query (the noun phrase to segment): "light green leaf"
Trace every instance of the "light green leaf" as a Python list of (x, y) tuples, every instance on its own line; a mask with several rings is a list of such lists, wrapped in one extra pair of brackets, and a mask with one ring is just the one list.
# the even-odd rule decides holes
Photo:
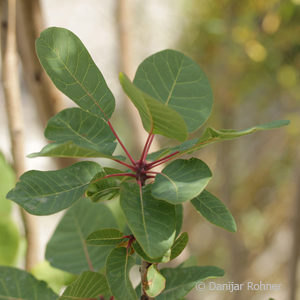
[(166, 285), (166, 280), (157, 269), (157, 267), (156, 266), (152, 264), (147, 270), (146, 279), (147, 281), (147, 285), (145, 289), (146, 294), (151, 297), (155, 297), (161, 293), (164, 289)]
[(152, 55), (144, 60), (138, 68), (133, 83), (144, 92), (164, 104), (178, 112), (184, 120), (188, 128), (188, 132), (192, 132), (198, 129), (208, 118), (211, 112), (213, 100), (212, 91), (207, 77), (197, 64), (190, 58), (179, 52), (174, 50), (165, 50)]
[(22, 270), (10, 267), (6, 267), (0, 266), (0, 299), (5, 300), (57, 300), (58, 296), (47, 286), (45, 282), (37, 280), (30, 274)]
[(55, 213), (68, 207), (78, 200), (83, 197), (86, 190), (92, 178), (98, 173), (102, 171), (102, 169), (97, 163), (87, 161), (85, 162), (79, 162), (69, 167), (55, 171), (40, 171), (32, 170), (25, 173), (20, 177), (20, 179), (15, 188), (10, 191), (7, 195), (7, 197), (17, 203), (32, 214), (39, 215), (47, 215)]
[(52, 266), (74, 274), (78, 274), (89, 269), (91, 264), (96, 271), (105, 265), (105, 261), (112, 248), (111, 246), (96, 247), (87, 245), (86, 240), (87, 236), (93, 232), (100, 229), (117, 227), (116, 222), (111, 212), (107, 206), (101, 203), (93, 203), (88, 199), (83, 199), (74, 205), (67, 211), (58, 225), (55, 231), (47, 245), (46, 252), (46, 258)]
[(197, 282), (204, 280), (208, 278), (222, 277), (224, 275), (224, 271), (216, 267), (210, 266), (205, 266), (201, 267), (193, 266), (195, 267), (175, 268), (166, 268), (160, 270), (161, 274), (166, 278), (166, 285), (165, 290), (155, 300), (173, 300), (180, 299), (189, 293), (190, 290), (194, 287)]
[(66, 289), (61, 297), (59, 297), (59, 300), (82, 300), (99, 297), (99, 295), (106, 293), (110, 290), (108, 286), (107, 281), (104, 275), (95, 272), (89, 271), (85, 271), (70, 285)]
[(171, 148), (167, 148), (161, 149), (148, 155), (147, 159), (151, 161), (156, 160), (162, 157), (170, 154), (176, 151), (180, 152), (175, 156), (181, 156), (185, 154), (190, 154), (210, 144), (221, 141), (230, 140), (259, 131), (275, 129), (284, 126), (288, 125), (290, 122), (286, 120), (278, 120), (275, 121), (252, 127), (242, 130), (223, 129), (219, 130), (210, 127), (205, 130), (203, 134), (199, 139), (195, 139), (189, 140), (177, 146)]
[(160, 134), (164, 136), (182, 141), (186, 140), (187, 136), (187, 130), (186, 125), (182, 117), (173, 109), (168, 106), (163, 104), (150, 96), (144, 93), (140, 90), (130, 81), (126, 75), (121, 73), (119, 78), (123, 89), (138, 110), (145, 130), (154, 134)]
[(202, 161), (196, 158), (192, 158), (188, 160), (179, 159), (170, 163), (170, 164), (163, 169), (161, 173), (156, 176), (155, 181), (152, 187), (152, 194), (155, 198), (164, 200), (173, 204), (178, 204), (190, 200), (195, 197), (204, 190), (209, 181), (212, 176), (212, 174), (207, 165)]
[(107, 175), (120, 173), (124, 172), (117, 169), (111, 168), (104, 168), (104, 170), (96, 175), (93, 179), (92, 182), (88, 188), (86, 192), (86, 196), (90, 198), (93, 202), (110, 200), (114, 198), (119, 195), (120, 191), (120, 185), (122, 181), (127, 180), (123, 177), (111, 177), (104, 179), (100, 179)]
[(171, 251), (171, 249), (167, 250), (167, 251), (163, 256), (156, 258), (152, 258), (147, 255), (144, 251), (140, 245), (136, 240), (133, 244), (133, 247), (137, 254), (144, 260), (150, 263), (165, 263), (169, 261), (170, 261)]
[(171, 248), (171, 255), (170, 259), (172, 260), (179, 256), (186, 246), (188, 242), (188, 234), (185, 232), (184, 232), (176, 239), (172, 247)]
[(155, 258), (163, 256), (168, 249), (172, 246), (175, 236), (175, 206), (163, 201), (153, 198), (151, 194), (151, 185), (147, 185), (141, 189), (139, 187), (136, 183), (123, 183), (121, 189), (120, 204), (126, 218), (128, 225), (136, 239), (148, 256)]
[(111, 245), (116, 245), (120, 243), (123, 239), (122, 236), (124, 235), (119, 230), (111, 228), (107, 228), (107, 229), (98, 230), (92, 233), (87, 237), (86, 241), (88, 245), (96, 245), (100, 246)]
[(14, 222), (13, 222), (9, 216), (4, 216), (0, 218), (0, 265), (11, 265), (11, 266), (15, 264), (17, 259), (19, 246), (20, 242), (20, 234), (18, 229)]
[(14, 186), (16, 179), (16, 177), (13, 170), (10, 165), (6, 162), (4, 157), (2, 153), (0, 151), (0, 219), (4, 216), (6, 216), (10, 214), (11, 210), (11, 205), (12, 203), (6, 199), (6, 195), (10, 189)]
[(114, 110), (115, 104), (114, 98), (103, 77), (87, 50), (79, 38), (73, 33), (67, 29), (55, 27), (51, 27), (43, 31), (36, 43), (36, 51), (39, 59), (43, 67), (57, 88), (85, 110), (93, 114), (109, 119)]
[(110, 254), (107, 259), (106, 266), (106, 274), (108, 283), (110, 287), (112, 293), (116, 300), (136, 300), (138, 299), (129, 277), (129, 272), (134, 264), (134, 258), (127, 253), (127, 249), (123, 247), (120, 247), (113, 250)]
[(205, 189), (202, 193), (191, 201), (192, 204), (199, 213), (210, 222), (231, 232), (236, 232), (237, 229), (235, 221), (229, 210), (226, 207), (220, 200), (206, 190)]
[(41, 152), (31, 154), (29, 157), (46, 156), (69, 157), (104, 157), (111, 158), (116, 147), (115, 138), (106, 122), (102, 119), (79, 108), (69, 108), (60, 112), (49, 120), (45, 133), (46, 138), (55, 142), (48, 145), (41, 150)]

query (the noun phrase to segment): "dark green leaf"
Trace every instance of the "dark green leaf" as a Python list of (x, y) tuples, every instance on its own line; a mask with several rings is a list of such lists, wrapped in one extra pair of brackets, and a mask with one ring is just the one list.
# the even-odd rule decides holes
[(98, 230), (92, 233), (87, 237), (86, 241), (88, 245), (96, 245), (100, 246), (109, 245), (116, 245), (120, 243), (123, 239), (122, 236), (124, 235), (119, 230), (115, 229), (109, 229), (111, 228), (107, 229)]
[(146, 294), (151, 297), (155, 297), (161, 293), (164, 289), (166, 285), (166, 280), (157, 269), (157, 267), (156, 266), (152, 264), (147, 270), (146, 279), (147, 281), (147, 285), (145, 289)]
[(166, 105), (165, 105), (148, 95), (144, 93), (140, 90), (128, 79), (126, 75), (121, 73), (120, 76), (120, 81), (123, 88), (126, 93), (138, 110), (143, 124), (144, 129), (148, 132), (151, 132), (155, 134), (160, 134), (170, 138), (176, 139), (180, 141), (186, 140), (187, 136), (187, 130), (186, 125), (182, 117), (174, 110)]
[(87, 236), (93, 232), (100, 229), (117, 227), (116, 222), (110, 210), (107, 206), (101, 203), (93, 203), (87, 199), (82, 199), (68, 210), (58, 225), (53, 235), (47, 245), (46, 254), (46, 258), (52, 266), (67, 271), (71, 273), (78, 274), (90, 268), (90, 264), (95, 269), (100, 269), (105, 265), (105, 261), (112, 248), (111, 246), (96, 247), (87, 245), (86, 240)]
[(123, 247), (115, 248), (108, 257), (106, 264), (107, 280), (111, 290), (116, 300), (136, 300), (138, 299), (129, 277), (129, 272), (133, 265), (134, 265), (134, 261), (133, 257), (127, 254), (127, 249)]
[(179, 235), (182, 227), (183, 221), (183, 205), (181, 204), (177, 204), (179, 205), (175, 205), (175, 209), (176, 225), (176, 238)]
[(236, 232), (237, 229), (235, 221), (233, 217), (229, 211), (226, 207), (220, 200), (206, 190), (205, 189), (202, 193), (191, 201), (192, 204), (199, 213), (210, 222), (231, 232)]
[(134, 80), (134, 84), (144, 92), (148, 94), (160, 102), (176, 111), (181, 115), (185, 122), (189, 132), (195, 131), (206, 121), (210, 114), (212, 108), (213, 98), (212, 91), (209, 82), (204, 73), (194, 61), (180, 52), (172, 50), (164, 50), (153, 55), (144, 60), (140, 65), (136, 73)]
[(14, 268), (10, 267), (6, 267), (0, 266), (0, 299), (7, 300), (55, 300), (59, 297), (42, 281), (39, 281), (30, 274), (24, 271)]
[(79, 106), (93, 114), (102, 116), (106, 119), (109, 119), (114, 110), (115, 104), (114, 98), (105, 81), (101, 73), (95, 64), (90, 55), (81, 41), (77, 36), (67, 29), (55, 27), (51, 27), (43, 31), (41, 35), (36, 42), (36, 52), (43, 67), (58, 89), (79, 105)]
[(115, 138), (106, 122), (102, 119), (79, 108), (69, 108), (60, 112), (49, 120), (45, 133), (46, 138), (55, 142), (48, 145), (41, 150), (41, 152), (31, 154), (29, 157), (46, 156), (69, 157), (104, 157), (111, 158), (116, 147)]
[(95, 298), (102, 294), (107, 293), (109, 289), (105, 276), (101, 274), (90, 271), (85, 271), (70, 285), (66, 289), (61, 297), (59, 297), (59, 300), (84, 300), (88, 298)]
[(175, 235), (175, 206), (163, 201), (153, 198), (151, 194), (151, 185), (147, 185), (140, 190), (139, 186), (135, 183), (124, 183), (121, 188), (120, 204), (126, 218), (129, 226), (133, 234), (141, 246), (148, 256), (155, 258), (163, 256), (168, 249), (172, 246)]
[(24, 173), (21, 177), (15, 188), (8, 193), (7, 197), (17, 203), (29, 212), (36, 215), (47, 215), (55, 213), (64, 209), (70, 206), (75, 202), (84, 196), (84, 194), (92, 178), (98, 173), (102, 171), (102, 169), (97, 163), (85, 161), (77, 163), (69, 167), (55, 171), (38, 171), (34, 170)]
[(224, 275), (224, 271), (216, 267), (210, 266), (199, 267), (195, 266), (196, 267), (174, 268), (166, 268), (160, 270), (161, 274), (166, 278), (166, 287), (162, 294), (160, 294), (155, 300), (173, 300), (180, 299), (186, 295), (194, 287), (197, 282), (210, 278), (220, 277)]
[(202, 161), (196, 158), (192, 158), (188, 160), (179, 159), (170, 163), (170, 164), (163, 169), (161, 173), (156, 176), (155, 181), (152, 188), (152, 194), (155, 198), (164, 200), (174, 204), (182, 203), (182, 202), (190, 200), (195, 197), (204, 190), (209, 181), (212, 176), (212, 174), (207, 165)]
[(188, 242), (188, 234), (185, 232), (184, 232), (176, 239), (172, 247), (171, 248), (171, 255), (170, 259), (172, 260), (179, 256), (186, 246)]

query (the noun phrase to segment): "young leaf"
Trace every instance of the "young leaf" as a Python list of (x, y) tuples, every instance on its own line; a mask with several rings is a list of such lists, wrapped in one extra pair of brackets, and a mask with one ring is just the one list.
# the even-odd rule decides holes
[(192, 59), (177, 51), (171, 50), (164, 50), (153, 55), (144, 60), (138, 68), (133, 83), (144, 92), (148, 94), (160, 102), (178, 112), (184, 120), (188, 128), (188, 132), (192, 132), (198, 129), (208, 118), (212, 109), (213, 97), (211, 88), (208, 79), (204, 73)]
[(152, 258), (147, 255), (144, 251), (140, 245), (136, 240), (133, 244), (133, 247), (137, 254), (144, 260), (151, 263), (165, 263), (169, 261), (170, 261), (171, 251), (171, 249), (167, 250), (167, 251), (163, 256), (156, 258)]
[(235, 221), (229, 210), (226, 207), (220, 200), (206, 190), (205, 189), (202, 193), (191, 201), (192, 204), (199, 213), (210, 222), (231, 232), (236, 232), (237, 229)]
[(106, 266), (107, 280), (110, 287), (112, 293), (116, 300), (136, 300), (138, 299), (129, 277), (129, 272), (131, 268), (134, 264), (134, 259), (127, 253), (127, 249), (123, 247), (120, 247), (113, 250), (110, 254), (107, 259)]
[(146, 253), (150, 257), (155, 258), (163, 256), (168, 249), (172, 246), (175, 235), (175, 206), (163, 201), (158, 200), (152, 197), (151, 192), (151, 186), (147, 185), (141, 189), (139, 187), (136, 183), (123, 183), (121, 189), (120, 204), (126, 218), (128, 225), (136, 239)]
[(93, 203), (87, 199), (82, 199), (69, 209), (63, 217), (47, 245), (46, 252), (46, 258), (52, 266), (69, 272), (74, 274), (78, 274), (93, 267), (95, 269), (100, 269), (105, 265), (105, 261), (112, 248), (111, 246), (96, 247), (87, 245), (86, 240), (87, 236), (93, 232), (100, 229), (117, 227), (116, 222), (109, 208), (105, 205), (101, 203)]
[(55, 300), (59, 297), (42, 281), (39, 281), (30, 274), (22, 270), (10, 267), (6, 267), (0, 266), (0, 299), (4, 299), (10, 300), (14, 299), (21, 300)]
[(169, 300), (180, 299), (186, 295), (194, 287), (197, 282), (204, 280), (208, 278), (222, 277), (224, 275), (224, 271), (216, 267), (210, 266), (199, 267), (195, 266), (196, 267), (174, 268), (166, 268), (160, 270), (161, 274), (166, 278), (166, 285), (165, 290), (155, 300)]
[(205, 130), (203, 135), (199, 139), (195, 139), (189, 140), (177, 146), (170, 148), (161, 149), (148, 155), (147, 159), (151, 161), (156, 160), (162, 157), (172, 153), (176, 151), (180, 151), (176, 156), (181, 156), (185, 154), (191, 154), (212, 143), (221, 141), (230, 140), (246, 135), (259, 131), (275, 129), (284, 126), (288, 125), (290, 122), (286, 120), (278, 120), (274, 121), (260, 125), (255, 126), (242, 130), (223, 129), (217, 130), (210, 127)]
[(116, 245), (120, 243), (123, 239), (122, 236), (124, 235), (119, 230), (115, 229), (109, 229), (111, 228), (107, 229), (98, 230), (92, 233), (87, 237), (86, 241), (88, 245), (96, 245), (100, 246), (111, 245)]
[(107, 281), (104, 275), (95, 272), (89, 271), (85, 271), (70, 285), (66, 289), (63, 294), (58, 300), (84, 300), (88, 298), (95, 298), (102, 294), (107, 293), (109, 289)]
[(190, 200), (195, 197), (204, 190), (209, 181), (212, 176), (212, 174), (207, 165), (202, 161), (196, 158), (192, 158), (188, 160), (179, 159), (170, 163), (170, 164), (163, 169), (161, 173), (157, 175), (154, 183), (152, 187), (152, 194), (155, 198), (164, 200), (168, 202), (174, 204), (178, 204)]
[(84, 162), (79, 162), (69, 167), (55, 171), (40, 171), (32, 170), (25, 173), (20, 177), (20, 181), (15, 185), (17, 186), (7, 194), (7, 198), (12, 200), (17, 203), (32, 214), (39, 215), (47, 215), (55, 213), (68, 207), (78, 200), (83, 197), (84, 193), (93, 177), (98, 173), (102, 171), (102, 169), (97, 163), (88, 161)]
[(165, 288), (166, 284), (166, 280), (157, 269), (157, 267), (156, 266), (152, 264), (147, 270), (146, 279), (148, 284), (147, 285), (145, 288), (146, 294), (151, 297), (155, 297), (159, 295)]
[(171, 248), (171, 255), (170, 260), (172, 260), (179, 256), (186, 246), (188, 242), (188, 234), (185, 232), (184, 232), (176, 239), (172, 247)]
[(86, 196), (90, 198), (93, 202), (110, 200), (114, 198), (119, 195), (120, 191), (120, 185), (124, 177), (108, 177), (110, 178), (101, 179), (107, 175), (115, 174), (119, 173), (123, 173), (122, 171), (112, 168), (104, 168), (104, 170), (96, 175), (93, 179), (92, 182), (88, 188), (86, 192)]
[(69, 108), (60, 112), (49, 120), (45, 133), (46, 138), (55, 142), (48, 145), (41, 150), (41, 152), (31, 154), (29, 157), (46, 156), (69, 157), (104, 157), (111, 158), (116, 147), (115, 138), (106, 122), (102, 119), (79, 108)]
[(164, 136), (182, 141), (186, 140), (187, 136), (187, 130), (186, 125), (183, 119), (180, 114), (173, 109), (168, 106), (163, 104), (150, 96), (144, 93), (135, 86), (128, 78), (125, 74), (121, 73), (119, 77), (122, 87), (139, 112), (144, 128), (147, 132), (151, 132), (155, 134), (160, 134)]
[(115, 100), (102, 75), (85, 47), (79, 38), (73, 33), (67, 29), (55, 27), (51, 27), (43, 31), (39, 38), (36, 41), (36, 51), (39, 59), (43, 67), (57, 88), (85, 110), (93, 114), (109, 119), (115, 108)]

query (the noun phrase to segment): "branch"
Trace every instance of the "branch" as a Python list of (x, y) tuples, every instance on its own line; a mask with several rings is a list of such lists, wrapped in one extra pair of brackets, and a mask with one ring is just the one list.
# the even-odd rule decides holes
[[(12, 151), (14, 169), (18, 178), (25, 170), (24, 153), (24, 147), (23, 120), (22, 116), (18, 72), (18, 57), (16, 47), (16, 0), (1, 0), (1, 25), (1, 34), (2, 74), (2, 82), (4, 90), (5, 100), (9, 126)], [(29, 271), (35, 264), (37, 260), (38, 249), (37, 244), (37, 227), (35, 223), (34, 217), (21, 208), (20, 209), (25, 229), (25, 233), (27, 241), (27, 248), (25, 268)]]

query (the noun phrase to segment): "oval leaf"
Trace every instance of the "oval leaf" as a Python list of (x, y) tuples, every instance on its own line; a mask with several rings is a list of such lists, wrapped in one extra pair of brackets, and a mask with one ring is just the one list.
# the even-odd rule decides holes
[(95, 298), (109, 291), (108, 283), (104, 275), (95, 272), (89, 271), (85, 271), (70, 285), (66, 289), (61, 297), (59, 297), (59, 300), (84, 300), (88, 298)]
[(119, 230), (115, 229), (101, 229), (103, 230), (98, 230), (92, 233), (87, 237), (86, 241), (88, 245), (96, 245), (100, 246), (109, 245), (116, 245), (120, 243), (123, 239), (122, 236), (124, 235)]
[(56, 171), (38, 171), (34, 170), (24, 173), (21, 177), (15, 188), (10, 191), (7, 195), (7, 198), (12, 200), (17, 203), (32, 214), (39, 215), (47, 215), (55, 213), (68, 207), (81, 198), (82, 198), (92, 178), (98, 173), (102, 171), (102, 169), (96, 162), (87, 162), (74, 163), (72, 166)]
[(204, 162), (196, 158), (192, 158), (188, 160), (179, 159), (170, 163), (168, 166), (163, 169), (161, 173), (156, 176), (155, 181), (152, 188), (152, 194), (155, 198), (164, 200), (173, 204), (178, 204), (190, 200), (195, 197), (203, 191), (212, 176), (212, 174), (208, 167)]
[(145, 287), (145, 291), (147, 295), (151, 297), (155, 297), (161, 293), (164, 289), (166, 285), (166, 280), (159, 271), (158, 271), (156, 266), (152, 264), (147, 270), (146, 278), (147, 282), (147, 286)]
[(67, 271), (71, 273), (78, 274), (86, 270), (91, 269), (91, 265), (95, 269), (100, 269), (105, 265), (105, 261), (112, 248), (111, 246), (97, 247), (87, 245), (86, 240), (87, 236), (98, 229), (117, 227), (116, 222), (109, 208), (105, 205), (101, 203), (93, 203), (87, 199), (82, 199), (69, 209), (63, 217), (47, 245), (46, 252), (46, 258), (52, 266)]
[(192, 204), (199, 213), (210, 222), (213, 224), (223, 228), (231, 232), (236, 232), (237, 229), (235, 221), (233, 217), (230, 212), (222, 202), (212, 194), (205, 190), (198, 196), (191, 201)]
[(224, 275), (224, 271), (222, 269), (212, 266), (203, 266), (205, 267), (191, 266), (193, 267), (177, 268), (166, 268), (160, 270), (161, 274), (166, 278), (166, 285), (165, 290), (155, 300), (169, 300), (180, 299), (189, 293), (190, 290), (194, 287), (197, 282), (204, 280), (208, 278), (222, 277)]
[(45, 136), (47, 139), (57, 142), (46, 146), (38, 153), (32, 153), (29, 157), (45, 156), (68, 157), (104, 157), (111, 158), (116, 147), (115, 138), (106, 122), (102, 119), (78, 108), (70, 108), (62, 111), (50, 119), (45, 131)]
[(126, 218), (128, 225), (136, 239), (148, 256), (155, 258), (163, 256), (168, 249), (172, 247), (175, 235), (175, 206), (163, 201), (158, 200), (152, 197), (151, 192), (151, 185), (147, 185), (141, 189), (139, 187), (136, 183), (124, 183), (121, 188), (120, 204)]
[(198, 129), (208, 118), (211, 112), (213, 101), (212, 91), (207, 77), (197, 64), (190, 58), (179, 52), (174, 50), (165, 50), (152, 55), (144, 60), (138, 68), (133, 83), (140, 89), (162, 103), (178, 112), (184, 120), (188, 128), (188, 132), (192, 132)]
[(138, 110), (145, 130), (154, 134), (160, 134), (167, 137), (183, 141), (187, 138), (187, 130), (186, 125), (182, 117), (176, 111), (169, 107), (161, 103), (155, 99), (139, 90), (128, 78), (126, 75), (121, 73), (120, 76), (120, 82), (124, 91), (125, 91), (129, 98), (131, 100)]
[(101, 116), (108, 120), (115, 109), (115, 100), (102, 75), (85, 47), (79, 38), (73, 33), (67, 29), (55, 27), (51, 27), (43, 31), (41, 35), (36, 41), (36, 51), (39, 59), (43, 67), (58, 89), (66, 95), (81, 107), (93, 114)]
[(113, 250), (107, 259), (106, 266), (106, 270), (107, 280), (110, 287), (111, 291), (114, 296), (116, 300), (136, 300), (138, 299), (129, 277), (129, 272), (135, 262), (132, 257), (127, 254), (127, 249), (123, 247), (120, 247)]
[(40, 281), (35, 278), (30, 274), (22, 270), (10, 267), (6, 267), (0, 266), (0, 299), (9, 300), (15, 299), (20, 300), (56, 300), (58, 297), (46, 284), (44, 281)]

